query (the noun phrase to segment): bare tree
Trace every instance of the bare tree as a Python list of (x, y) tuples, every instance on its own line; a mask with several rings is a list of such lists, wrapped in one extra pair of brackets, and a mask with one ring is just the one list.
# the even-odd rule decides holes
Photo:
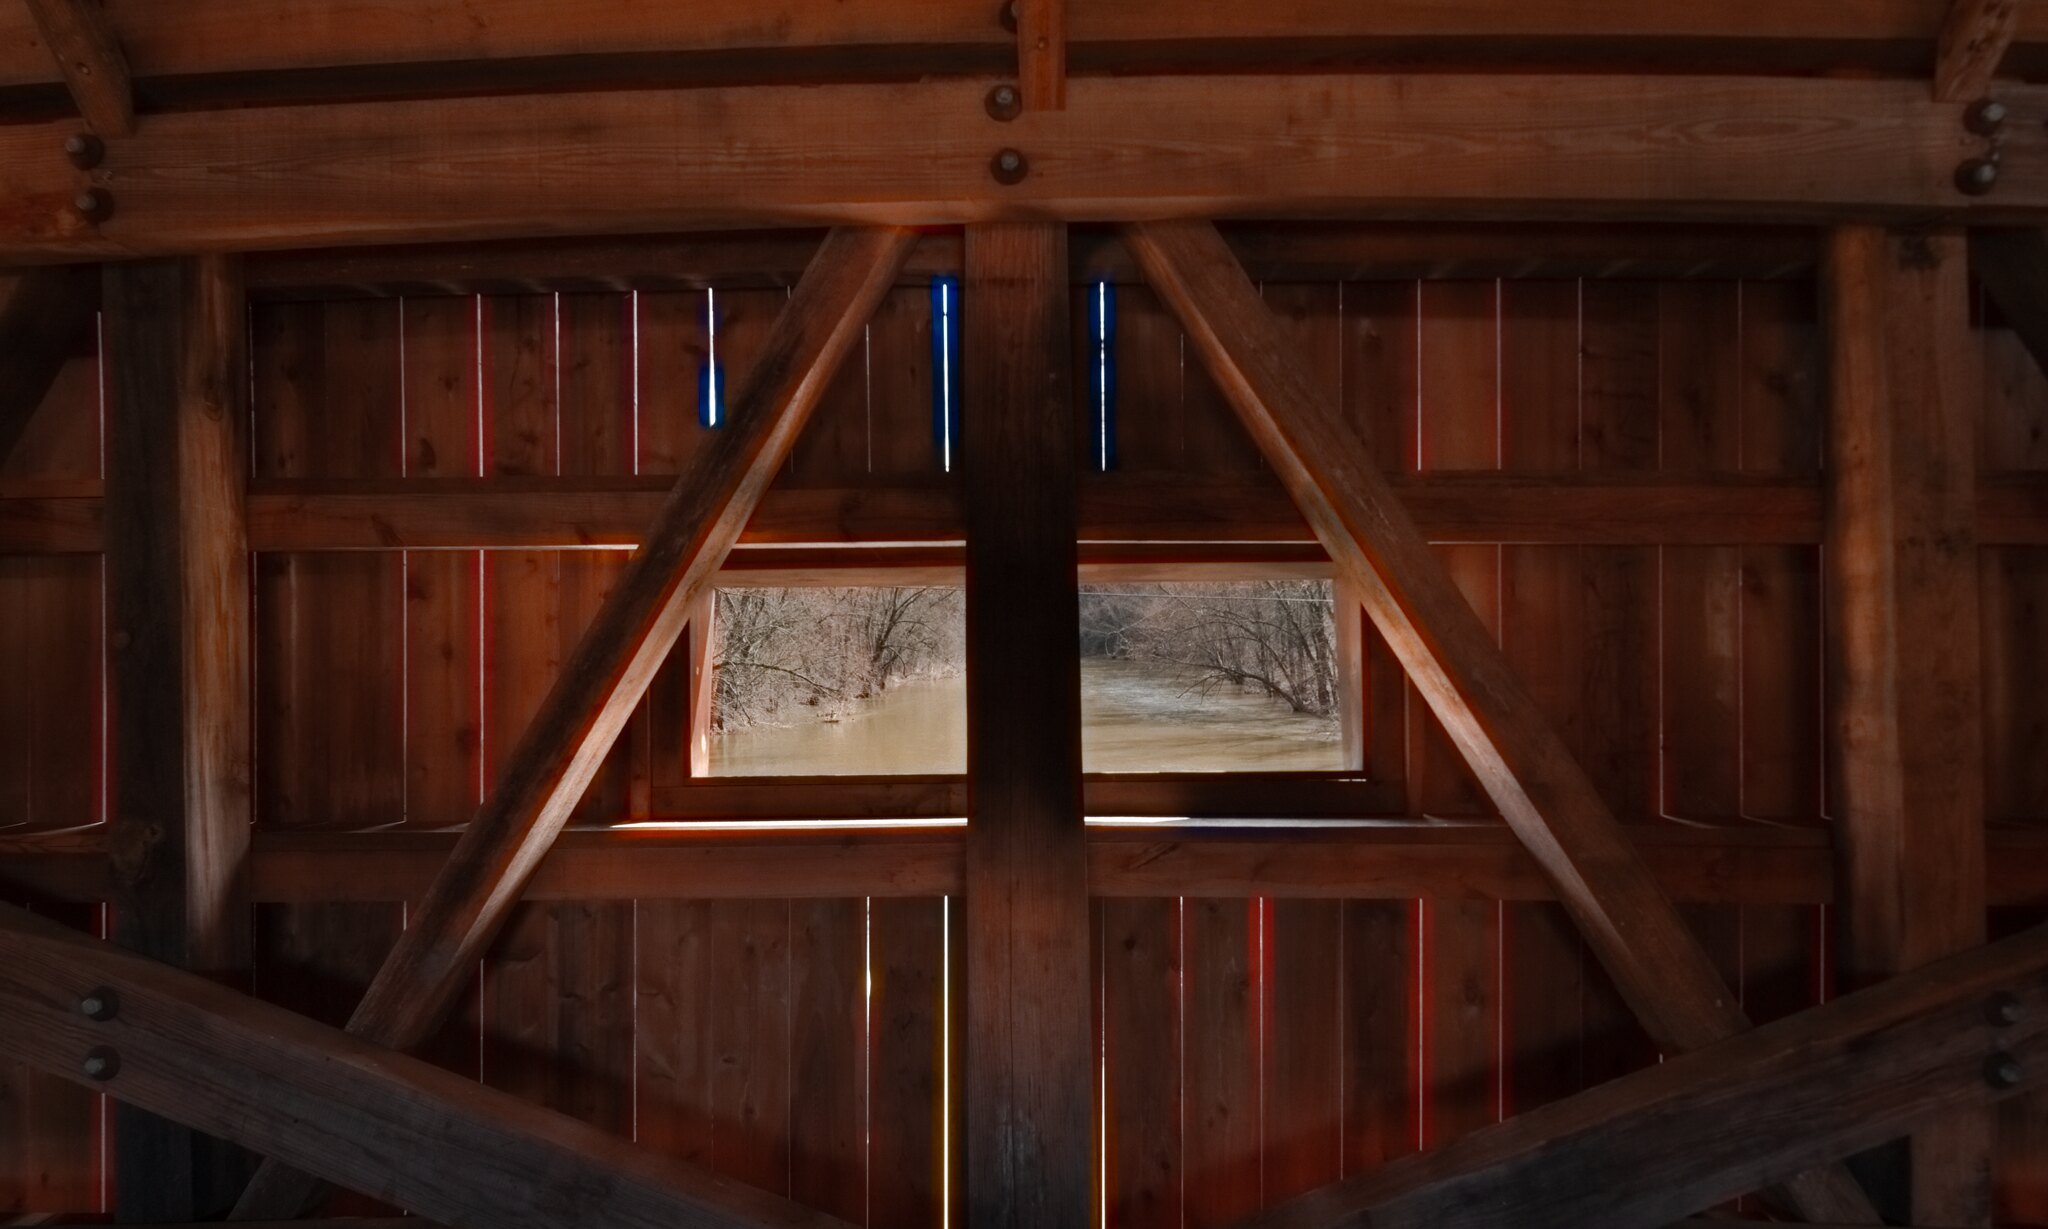
[(1170, 665), (1188, 672), (1200, 687), (1234, 686), (1259, 690), (1288, 704), (1294, 711), (1326, 717), (1336, 712), (1339, 703), (1332, 587), (1325, 581), (1269, 581), (1194, 587), (1174, 585), (1131, 585), (1082, 588), (1082, 629), (1083, 653)]
[(962, 668), (963, 608), (960, 590), (931, 587), (749, 589), (720, 590), (716, 614), (714, 730), (843, 716), (857, 704), (906, 679), (954, 674)]

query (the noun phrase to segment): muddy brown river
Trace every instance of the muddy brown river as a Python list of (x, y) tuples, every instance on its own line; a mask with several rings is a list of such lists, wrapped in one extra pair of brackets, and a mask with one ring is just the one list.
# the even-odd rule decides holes
[[(1337, 770), (1344, 766), (1335, 721), (1293, 713), (1287, 705), (1253, 692), (1225, 687), (1204, 691), (1176, 672), (1146, 663), (1087, 658), (1082, 663), (1084, 768), (1104, 772)], [(850, 711), (843, 719), (776, 727), (755, 726), (716, 737), (711, 748), (711, 773), (727, 776), (963, 773), (965, 762), (965, 681), (955, 678), (907, 682)]]

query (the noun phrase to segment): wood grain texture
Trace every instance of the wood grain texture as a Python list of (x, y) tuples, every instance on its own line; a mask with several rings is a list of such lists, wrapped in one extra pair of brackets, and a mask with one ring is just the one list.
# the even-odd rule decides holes
[[(76, 172), (48, 154), (63, 138), (60, 125), (27, 123), (0, 130), (0, 160), (24, 170), (0, 186), (0, 259), (24, 263), (186, 251), (656, 231), (736, 225), (845, 223), (938, 224), (1055, 216), (1134, 221), (1194, 215), (1526, 217), (1809, 220), (1859, 213), (2023, 221), (2048, 209), (2048, 90), (2014, 85), (2000, 95), (2012, 110), (1997, 193), (1972, 199), (1954, 187), (1955, 164), (1973, 150), (1957, 104), (1932, 102), (1912, 81), (1491, 75), (1087, 77), (1071, 80), (1066, 110), (1028, 112), (1006, 128), (1005, 139), (1028, 154), (1028, 177), (1006, 186), (991, 177), (985, 78), (911, 84), (570, 93), (197, 111), (158, 115), (91, 174), (115, 196), (113, 216), (94, 224), (73, 212)], [(1495, 121), (1506, 110), (1525, 118), (1507, 129)], [(611, 190), (589, 193), (593, 174)]]
[[(817, 398), (887, 286), (909, 243), (904, 231), (845, 231), (830, 239), (788, 307), (766, 356), (734, 402), (733, 424), (681, 479), (641, 549), (579, 643), (507, 763), (506, 770), (350, 1021), (358, 1034), (401, 1049), (416, 1044), (433, 1028), (599, 768), (659, 664), (682, 629), (690, 603), (705, 589)], [(257, 1178), (236, 1208), (239, 1218), (260, 1219), (297, 1211), (306, 1187), (273, 1165)]]
[[(115, 4), (110, 13), (140, 77), (169, 79), (335, 67), (464, 64), (745, 51), (789, 53), (803, 71), (805, 52), (917, 47), (998, 61), (1010, 41), (990, 6), (946, 0), (902, 0), (845, 11), (797, 3), (766, 6), (732, 0), (696, 5), (687, 17), (656, 3), (581, 5), (571, 13), (537, 0), (495, 5), (481, 13), (450, 0), (413, 5), (402, 23), (370, 0), (320, 0), (287, 17), (259, 0), (196, 0), (177, 6)], [(1600, 0), (1567, 6), (1517, 4), (1507, 0), (1385, 4), (1364, 8), (1338, 0), (1298, 0), (1264, 8), (1185, 6), (1162, 0), (1079, 7), (1069, 19), (1071, 37), (1104, 68), (1140, 64), (1161, 54), (1151, 44), (1231, 45), (1252, 62), (1283, 56), (1289, 42), (1343, 45), (1385, 43), (1397, 59), (1473, 57), (1496, 38), (1534, 48), (1522, 54), (1566, 61), (1576, 54), (1640, 60), (1648, 46), (1678, 56), (1759, 58), (1785, 48), (1806, 48), (1819, 66), (1905, 47), (1902, 62), (1924, 68), (1944, 21), (1944, 0), (1878, 0), (1849, 11), (1742, 0), (1691, 3)], [(0, 14), (0, 85), (52, 82), (59, 79), (26, 14)], [(2032, 43), (2048, 38), (2048, 22), (2023, 9), (2019, 37)]]
[(2015, 1090), (1993, 1091), (1982, 1076), (1987, 1049), (1997, 1046), (2022, 1053), (2041, 1042), (2034, 1023), (1989, 1031), (1983, 1022), (1983, 998), (1993, 990), (2009, 990), (2025, 1001), (2048, 1001), (2048, 931), (2036, 929), (1657, 1066), (1490, 1128), (1435, 1153), (1400, 1161), (1243, 1222), (1247, 1229), (1308, 1229), (1312, 1226), (1371, 1226), (1375, 1229), (1455, 1223), (1474, 1226), (1559, 1226), (1668, 1223), (1755, 1186), (1881, 1141), (1918, 1120), (1960, 1107), (1982, 1107)]
[[(568, 1215), (592, 1216), (611, 1224), (746, 1229), (843, 1226), (845, 1222), (693, 1167), (659, 1158), (589, 1126), (184, 973), (126, 953), (9, 907), (0, 913), (0, 1025), (6, 1051), (85, 1084), (80, 1056), (96, 1045), (112, 1046), (120, 1057), (117, 1092), (126, 1102), (175, 1115), (197, 1128), (216, 1130), (453, 1226), (552, 1226)], [(75, 1009), (78, 998), (101, 984), (117, 990), (121, 1007), (115, 1020), (95, 1024)]]
[[(1966, 245), (1961, 234), (1894, 236), (1873, 228), (1845, 228), (1833, 235), (1827, 280), (1831, 359), (1829, 588), (1832, 788), (1843, 860), (1842, 964), (1849, 985), (1909, 971), (1938, 956), (1979, 944), (1985, 936), (1985, 754), (1977, 548), (1972, 529), (1982, 354), (1969, 332)], [(1914, 1141), (1913, 1218), (1933, 1224), (1989, 1224), (1989, 1118), (1950, 1119)]]
[[(1489, 635), (1353, 437), (1299, 374), (1248, 279), (1212, 227), (1202, 224), (1157, 224), (1130, 228), (1125, 235), (1158, 289), (1180, 315), (1192, 340), (1346, 576), (1360, 588), (1375, 622), (1503, 815), (1549, 872), (1582, 931), (1652, 1035), (1674, 1052), (1692, 1049), (1741, 1032), (1747, 1022), (1728, 988), (1633, 852), (1598, 793), (1506, 664)], [(1799, 1195), (1804, 1212), (1861, 1218), (1874, 1215), (1846, 1175), (1821, 1175)]]
[[(250, 585), (245, 527), (246, 311), (235, 264), (230, 258), (111, 267), (105, 285), (110, 366), (108, 621), (112, 658), (114, 778), (109, 844), (115, 890), (116, 942), (158, 960), (230, 981), (246, 973), (250, 957), (246, 891), (251, 812)], [(232, 1200), (238, 1178), (220, 1146), (154, 1116), (123, 1108), (116, 1116), (118, 1214), (141, 1220), (217, 1215)]]
[(962, 424), (962, 464), (967, 498), (968, 832), (965, 854), (964, 1146), (968, 1221), (978, 1225), (1047, 1229), (1086, 1222), (1092, 1185), (1092, 1068), (1087, 1014), (1089, 914), (1082, 804), (1075, 509), (1076, 431), (1069, 366), (1066, 229), (1057, 223), (971, 227), (963, 286), (963, 403), (975, 416)]
[(107, 138), (131, 136), (135, 128), (134, 102), (128, 64), (105, 8), (96, 0), (26, 0), (26, 7), (43, 42), (57, 66), (77, 108), (93, 131)]
[(1952, 0), (1941, 30), (1934, 76), (1934, 98), (1945, 101), (1972, 101), (1985, 95), (2017, 33), (2022, 5), (2018, 0)]

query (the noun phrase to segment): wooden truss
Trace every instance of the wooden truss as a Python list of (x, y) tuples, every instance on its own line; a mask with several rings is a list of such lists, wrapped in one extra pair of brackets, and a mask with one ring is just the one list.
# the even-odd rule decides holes
[[(463, 1226), (672, 1225), (765, 1229), (838, 1223), (408, 1059), (529, 887), (635, 703), (737, 546), (817, 398), (918, 245), (911, 224), (966, 222), (967, 369), (983, 414), (964, 444), (965, 495), (908, 516), (967, 542), (920, 565), (964, 572), (969, 598), (970, 770), (965, 779), (893, 784), (889, 805), (969, 815), (964, 835), (880, 840), (858, 853), (795, 838), (679, 855), (797, 890), (964, 891), (968, 907), (968, 1205), (972, 1224), (1067, 1229), (1087, 1219), (1090, 1076), (1084, 1003), (1088, 893), (1228, 878), (1198, 840), (1180, 862), (1083, 830), (1091, 790), (1182, 808), (1186, 784), (1083, 781), (1072, 616), (1079, 567), (1145, 565), (1079, 543), (1120, 536), (1077, 476), (1067, 363), (1068, 218), (1127, 222), (1121, 249), (1170, 305), (1296, 504), (1269, 514), (1277, 543), (1315, 543), (1356, 593), (1520, 841), (1476, 841), (1496, 882), (1560, 900), (1670, 1061), (1264, 1213), (1246, 1227), (1657, 1225), (1766, 1185), (1814, 1222), (1877, 1224), (1871, 1202), (1836, 1160), (1910, 1129), (1928, 1162), (1920, 1207), (1961, 1224), (1976, 1214), (1963, 1170), (1989, 1102), (2040, 1082), (2034, 1047), (2048, 1025), (2048, 928), (1983, 947), (1982, 808), (1942, 773), (1971, 755), (1971, 642), (1912, 658), (1899, 647), (1975, 622), (1952, 598), (1989, 513), (1953, 420), (1900, 407), (1957, 404), (1963, 238), (1840, 225), (1817, 257), (1833, 292), (1836, 458), (1831, 489), (1762, 492), (1800, 514), (1840, 571), (1839, 642), (1855, 648), (1843, 793), (1866, 816), (1841, 854), (1856, 889), (1852, 970), (1872, 987), (1755, 1032), (1672, 904), (1687, 852), (1662, 860), (1625, 833), (1430, 551), (1418, 521), (1501, 518), (1497, 490), (1399, 490), (1307, 381), (1230, 243), (1198, 214), (1430, 214), (2036, 223), (2048, 214), (2048, 90), (1990, 83), (2022, 20), (2003, 0), (1960, 0), (1941, 33), (1937, 85), (1895, 80), (1471, 75), (1067, 78), (1068, 50), (1119, 34), (1074, 25), (1058, 0), (1023, 0), (1018, 14), (1019, 115), (996, 115), (990, 80), (545, 95), (228, 108), (136, 117), (126, 55), (95, 4), (35, 0), (37, 27), (95, 135), (118, 139), (61, 159), (73, 120), (0, 128), (0, 260), (33, 262), (350, 243), (648, 231), (731, 222), (839, 223), (809, 260), (731, 419), (669, 491), (585, 491), (580, 519), (527, 508), (532, 541), (634, 541), (639, 546), (477, 815), (424, 886), (417, 865), (381, 872), (422, 904), (342, 1034), (173, 968), (227, 964), (239, 939), (220, 919), (235, 831), (216, 797), (233, 732), (195, 720), (194, 703), (234, 707), (247, 626), (211, 631), (242, 545), (422, 542), (509, 514), (453, 490), (372, 526), (307, 490), (247, 494), (232, 479), (240, 261), (217, 257), (107, 271), (107, 323), (133, 336), (114, 385), (123, 491), (12, 532), (109, 550), (111, 624), (136, 650), (121, 662), (124, 775), (182, 803), (176, 827), (124, 806), (108, 846), (126, 939), (165, 965), (0, 909), (0, 1050), (269, 1157), (234, 1212), (245, 1222), (298, 1216), (333, 1181)], [(26, 274), (0, 305), (2, 456), (98, 297), (85, 274)], [(190, 12), (137, 19), (151, 62), (227, 73)], [(2009, 110), (1994, 194), (1964, 190), (1987, 95)], [(2038, 354), (2048, 333), (2038, 279), (1987, 278)], [(1360, 890), (1334, 836), (1303, 854), (1331, 895)], [(1980, 235), (2012, 269), (2046, 264), (2038, 234)], [(1573, 493), (1589, 522), (1640, 506), (1633, 490)], [(1369, 814), (1359, 788), (1331, 785), (1320, 806)], [(1931, 724), (1949, 731), (1915, 760), (1900, 730)], [(165, 1148), (191, 1144), (138, 1117), (123, 1130)], [(514, 32), (537, 57), (562, 35), (543, 24)], [(1758, 491), (1719, 493), (1735, 520)], [(142, 629), (166, 589), (177, 607)]]

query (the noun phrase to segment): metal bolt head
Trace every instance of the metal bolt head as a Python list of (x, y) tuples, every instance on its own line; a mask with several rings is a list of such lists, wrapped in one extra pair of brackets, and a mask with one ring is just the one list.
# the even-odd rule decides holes
[(2000, 130), (2010, 114), (2005, 104), (1991, 99), (1982, 99), (1971, 105), (1964, 114), (1964, 124), (1967, 130), (1980, 136), (1992, 136)]
[(100, 987), (90, 991), (79, 999), (79, 1009), (82, 1015), (89, 1019), (102, 1022), (114, 1019), (118, 1013), (119, 1007), (118, 995), (112, 988)]
[(1964, 161), (1956, 170), (1955, 185), (1962, 194), (1973, 196), (1980, 196), (1989, 193), (1996, 183), (1999, 172), (1997, 162), (1987, 158), (1975, 158)]
[(90, 222), (102, 222), (111, 217), (113, 210), (113, 202), (110, 194), (103, 189), (90, 188), (80, 192), (74, 199), (73, 207), (80, 217)]
[(79, 133), (66, 138), (63, 147), (67, 160), (77, 169), (90, 170), (99, 166), (104, 159), (105, 147), (101, 139), (91, 133)]
[(2022, 1070), (2019, 1063), (2011, 1054), (2004, 1052), (1994, 1052), (1985, 1061), (1984, 1076), (1988, 1085), (1995, 1089), (2009, 1089), (2018, 1085), (2022, 1077)]
[(998, 20), (1002, 28), (1011, 33), (1015, 33), (1019, 26), (1018, 6), (1017, 0), (1005, 0), (998, 11)]
[(1015, 119), (1021, 112), (1021, 94), (1013, 84), (1003, 83), (992, 88), (985, 99), (985, 108), (990, 117), (999, 121), (1005, 122)]
[(103, 1081), (112, 1079), (119, 1072), (120, 1060), (116, 1051), (109, 1047), (95, 1047), (87, 1053), (82, 1064), (83, 1073), (92, 1079)]
[(1989, 996), (1985, 1005), (1985, 1016), (1987, 1023), (1997, 1027), (2008, 1027), (2018, 1023), (2024, 1016), (2023, 1005), (2017, 996), (2007, 991), (1998, 991)]
[(1023, 154), (1018, 150), (1006, 148), (998, 152), (991, 160), (990, 167), (993, 178), (1000, 184), (1013, 185), (1022, 181), (1028, 173), (1028, 163)]

